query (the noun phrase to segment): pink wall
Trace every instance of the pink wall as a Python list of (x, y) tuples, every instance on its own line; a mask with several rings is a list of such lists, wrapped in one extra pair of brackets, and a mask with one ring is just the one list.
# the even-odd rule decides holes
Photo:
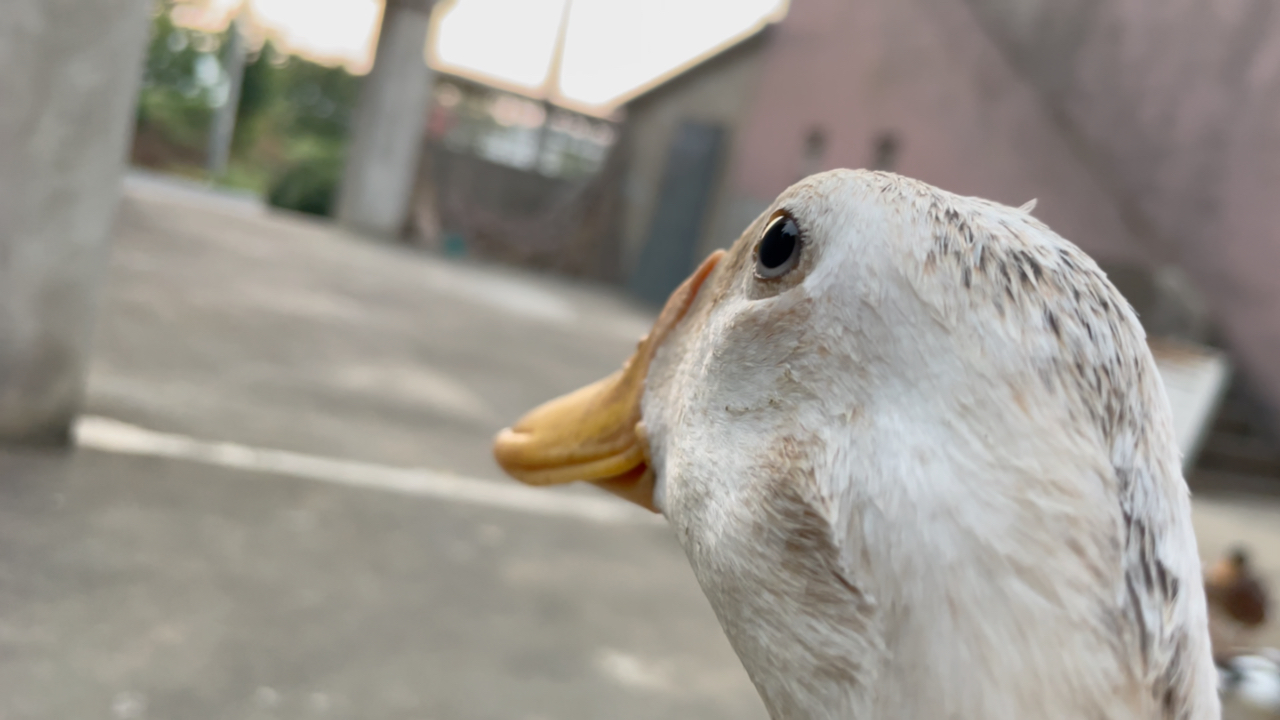
[(1099, 259), (1140, 262), (1151, 258), (1151, 249), (1138, 242), (1103, 183), (1080, 158), (1029, 84), (1013, 70), (963, 0), (793, 0), (789, 16), (775, 30), (751, 110), (737, 141), (731, 181), (738, 192), (768, 201), (804, 173), (804, 139), (813, 127), (822, 127), (827, 138), (824, 168), (869, 166), (875, 140), (884, 130), (894, 132), (901, 144), (894, 170), (960, 193), (979, 195), (1014, 205), (1038, 197), (1036, 215)]
[[(1032, 16), (1011, 23), (1008, 0), (969, 0), (985, 22), (1044, 89), (1047, 98), (1118, 186), (1165, 256), (1183, 267), (1207, 299), (1237, 361), (1270, 400), (1273, 409), (1280, 409), (1280, 201), (1280, 6), (1273, 0), (1111, 0), (1106, 2), (1046, 3), (1031, 7)], [(1059, 27), (1078, 28), (1067, 43), (1051, 41)]]

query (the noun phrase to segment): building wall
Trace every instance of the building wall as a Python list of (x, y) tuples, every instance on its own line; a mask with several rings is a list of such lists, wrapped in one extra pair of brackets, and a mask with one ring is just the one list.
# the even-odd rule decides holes
[(1134, 0), (1057, 3), (1046, 0), (967, 0), (1011, 58), (1039, 88), (1045, 100), (1114, 182), (1114, 189), (1149, 228), (1165, 257), (1183, 267), (1206, 300), (1237, 361), (1276, 410), (1280, 403), (1280, 293), (1280, 109), (1280, 7), (1272, 0), (1228, 0), (1208, 3), (1189, 0)]
[[(627, 104), (626, 140), (629, 144), (627, 173), (622, 190), (622, 206), (620, 259), (623, 277), (628, 277), (635, 266), (649, 231), (671, 143), (679, 126), (686, 121), (717, 123), (727, 128), (729, 149), (734, 147), (734, 140), (755, 86), (761, 64), (766, 35), (752, 38)], [(732, 197), (723, 179), (735, 160), (727, 153), (721, 173), (722, 180), (708, 209), (706, 225), (696, 256), (700, 257), (715, 247), (728, 233), (736, 238), (739, 231), (725, 225)]]
[[(1061, 128), (1029, 81), (1017, 73), (963, 0), (793, 0), (788, 16), (776, 29), (745, 124), (736, 142), (732, 184), (740, 219), (749, 218), (795, 180), (816, 169), (876, 165), (878, 141), (888, 133), (897, 140), (892, 169), (958, 193), (979, 195), (1016, 206), (1037, 197), (1036, 215), (1099, 259), (1125, 263), (1146, 263), (1152, 252), (1095, 171)], [(805, 140), (815, 128), (825, 133), (825, 150), (819, 159), (806, 158)]]

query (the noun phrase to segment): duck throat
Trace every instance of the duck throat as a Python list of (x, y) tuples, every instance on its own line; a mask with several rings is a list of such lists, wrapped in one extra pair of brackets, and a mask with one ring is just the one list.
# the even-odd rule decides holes
[[(816, 484), (813, 465), (830, 466), (816, 447), (784, 454), (776, 465), (761, 455), (709, 462), (675, 443), (676, 472), (668, 477), (667, 513), (707, 599), (773, 718), (884, 720), (921, 717), (994, 720), (1021, 718), (1150, 718), (1150, 690), (1143, 687), (1111, 607), (1111, 588), (1121, 581), (1105, 515), (1094, 528), (1074, 509), (1055, 517), (1040, 506), (1028, 515), (994, 497), (992, 507), (963, 507), (933, 478), (912, 502), (896, 502), (889, 486), (904, 487), (912, 481), (886, 473), (850, 476), (841, 501), (822, 495), (840, 482)], [(1096, 577), (1098, 567), (1115, 568), (1115, 577)], [(1002, 483), (994, 472), (982, 475), (981, 482)], [(783, 435), (771, 450), (789, 446)], [(828, 467), (823, 477), (845, 477)]]
[(803, 488), (812, 486), (800, 477), (780, 477), (769, 494), (736, 506), (746, 511), (714, 523), (686, 497), (673, 505), (681, 510), (669, 513), (698, 580), (730, 642), (773, 718), (782, 719), (871, 717), (874, 680), (885, 659), (881, 622), (875, 601), (845, 576), (827, 517)]

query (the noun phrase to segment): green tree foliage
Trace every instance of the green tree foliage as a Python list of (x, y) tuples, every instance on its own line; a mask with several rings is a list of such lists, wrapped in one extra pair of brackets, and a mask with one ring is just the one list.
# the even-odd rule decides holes
[(245, 64), (232, 151), (234, 155), (242, 156), (252, 149), (264, 125), (264, 119), (277, 93), (277, 77), (276, 68), (272, 63), (278, 63), (279, 55), (268, 39), (258, 53)]
[[(330, 214), (361, 79), (338, 67), (329, 67), (284, 54), (268, 41), (248, 57), (243, 78), (230, 166), (223, 182), (262, 192), (272, 204), (314, 214)], [(226, 75), (219, 63), (227, 35), (203, 33), (174, 25), (171, 18), (174, 0), (159, 0), (154, 18), (144, 81), (138, 107), (138, 131), (134, 154), (134, 162), (184, 174), (200, 174), (213, 110), (225, 95)]]
[(168, 2), (155, 14), (137, 111), (139, 125), (156, 132), (165, 141), (180, 146), (196, 146), (207, 133), (211, 117), (210, 104), (210, 87), (201, 83), (216, 66), (216, 60), (211, 54), (213, 43), (203, 34), (175, 26), (171, 20)]

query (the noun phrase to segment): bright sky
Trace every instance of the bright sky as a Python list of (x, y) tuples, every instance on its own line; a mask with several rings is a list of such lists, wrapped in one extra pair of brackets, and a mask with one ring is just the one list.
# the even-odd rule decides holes
[[(763, 20), (782, 11), (787, 0), (573, 0), (561, 78), (561, 92), (566, 98), (593, 105), (603, 104), (758, 26)], [(436, 46), (432, 64), (443, 69), (469, 70), (529, 88), (540, 87), (547, 75), (565, 0), (446, 0), (437, 10)], [(288, 49), (320, 60), (342, 62), (358, 73), (368, 70), (381, 10), (381, 0), (205, 0), (206, 11), (186, 20), (194, 24), (214, 23), (243, 2), (256, 21)]]

